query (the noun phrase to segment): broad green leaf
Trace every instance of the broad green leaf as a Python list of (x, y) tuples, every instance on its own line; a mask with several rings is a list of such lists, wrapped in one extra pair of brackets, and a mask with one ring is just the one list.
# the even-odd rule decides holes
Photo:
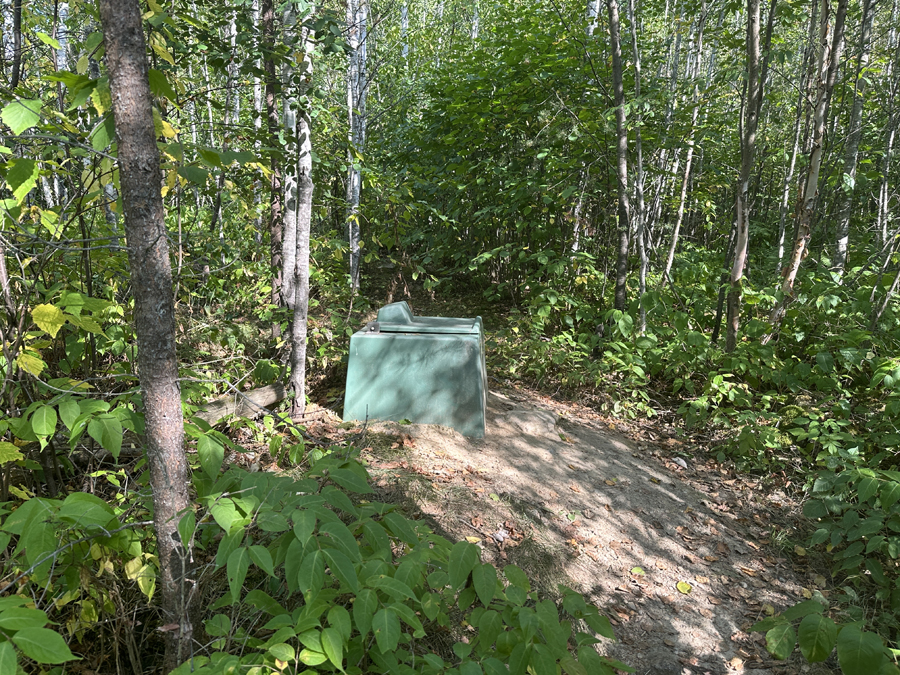
[(92, 418), (88, 424), (88, 434), (105, 449), (111, 453), (113, 457), (117, 460), (121, 450), (123, 435), (123, 430), (122, 425), (118, 418), (111, 414), (102, 414)]
[(0, 444), (0, 466), (4, 465), (10, 462), (20, 460), (24, 457), (18, 448), (18, 447), (11, 443), (3, 440)]
[(74, 399), (68, 398), (59, 403), (58, 407), (60, 420), (64, 423), (67, 428), (71, 431), (76, 420), (81, 413), (78, 403)]
[(339, 521), (321, 524), (319, 528), (320, 535), (327, 535), (337, 546), (342, 552), (354, 562), (360, 562), (361, 560), (358, 543), (348, 527)]
[(465, 582), (468, 576), (480, 559), (480, 551), (477, 546), (465, 541), (461, 541), (456, 543), (451, 550), (448, 568), (451, 586), (455, 589), (460, 588)]
[(22, 204), (29, 193), (36, 185), (40, 170), (40, 165), (36, 161), (24, 158), (9, 161), (6, 177), (8, 183), (18, 204)]
[(37, 125), (40, 119), (40, 110), (43, 102), (39, 99), (33, 100), (23, 99), (19, 99), (8, 104), (0, 112), (0, 118), (16, 135), (20, 135), (25, 131)]
[(43, 611), (21, 607), (13, 607), (0, 612), (0, 629), (7, 631), (17, 631), (28, 628), (40, 628), (46, 625), (49, 619)]
[(331, 571), (346, 588), (352, 592), (357, 592), (359, 587), (358, 579), (353, 562), (337, 549), (322, 549), (322, 553), (325, 557)]
[(837, 628), (833, 620), (820, 614), (812, 614), (805, 617), (801, 622), (798, 628), (798, 639), (801, 652), (806, 660), (811, 663), (824, 661), (830, 655), (836, 644), (837, 636)]
[(900, 498), (900, 481), (893, 480), (888, 482), (887, 482), (880, 494), (882, 506), (885, 512), (889, 513), (891, 508)]
[(345, 643), (349, 640), (352, 632), (352, 623), (350, 614), (347, 609), (340, 605), (334, 605), (328, 612), (327, 617), (329, 625), (337, 629), (339, 633), (342, 637)]
[(58, 664), (76, 659), (61, 636), (54, 631), (44, 628), (26, 628), (12, 636), (13, 642), (21, 649), (24, 654), (38, 663), (49, 664)]
[(321, 664), (328, 660), (328, 658), (324, 653), (318, 652), (308, 649), (303, 649), (299, 656), (299, 660), (305, 665), (312, 666), (316, 666)]
[(324, 572), (325, 568), (324, 556), (321, 550), (316, 550), (304, 558), (300, 566), (298, 574), (298, 586), (308, 605), (323, 587), (325, 578)]
[(473, 585), (479, 599), (486, 608), (493, 599), (495, 594), (497, 582), (497, 576), (496, 569), (491, 564), (476, 564), (472, 571)]
[(216, 439), (208, 435), (202, 435), (198, 440), (197, 446), (199, 459), (204, 472), (214, 480), (218, 477), (224, 458), (224, 446)]
[(321, 639), (323, 650), (331, 663), (340, 671), (345, 672), (342, 664), (343, 656), (343, 640), (337, 629), (329, 627), (322, 630)]
[(878, 672), (886, 659), (883, 643), (877, 634), (860, 631), (855, 625), (846, 625), (841, 630), (837, 638), (837, 653), (839, 662), (844, 675), (870, 675)]
[(878, 490), (879, 482), (876, 478), (866, 477), (859, 482), (857, 489), (857, 495), (860, 502), (863, 503), (869, 500)]
[(196, 529), (196, 515), (193, 510), (187, 510), (179, 521), (177, 528), (182, 545), (189, 550), (190, 544)]
[(256, 566), (263, 570), (270, 576), (274, 576), (274, 568), (272, 556), (268, 549), (260, 545), (254, 545), (249, 547), (250, 558)]
[(400, 636), (400, 622), (398, 617), (392, 609), (385, 608), (378, 611), (372, 619), (372, 629), (374, 633), (379, 651), (382, 653), (393, 652), (397, 647)]
[(17, 659), (15, 650), (11, 642), (4, 642), (0, 643), (0, 673), (8, 673), (13, 674), (17, 673)]
[(315, 528), (316, 522), (316, 515), (311, 509), (299, 509), (294, 512), (292, 519), (294, 523), (293, 531), (298, 541), (305, 546)]
[(825, 609), (821, 603), (816, 600), (810, 599), (799, 603), (789, 608), (782, 613), (781, 618), (786, 621), (790, 622), (802, 617), (812, 614), (821, 614)]
[(251, 559), (249, 550), (245, 547), (241, 547), (231, 552), (228, 558), (226, 567), (227, 577), (231, 594), (232, 602), (235, 603), (240, 599), (244, 581), (248, 571)]
[(273, 598), (268, 594), (258, 589), (253, 589), (246, 594), (243, 600), (245, 604), (252, 606), (272, 616), (277, 616), (285, 613), (286, 610)]
[(379, 604), (376, 593), (372, 590), (367, 588), (359, 591), (353, 604), (353, 617), (355, 625), (361, 636), (365, 637), (371, 628), (373, 616)]
[(419, 538), (414, 529), (410, 521), (398, 513), (392, 512), (385, 515), (383, 519), (393, 535), (412, 547), (419, 543)]
[(173, 102), (177, 102), (177, 96), (173, 88), (166, 78), (165, 74), (158, 70), (150, 68), (148, 74), (149, 83), (152, 94), (156, 97), (161, 98), (166, 98)]
[(57, 50), (61, 49), (59, 41), (53, 38), (47, 34), (37, 30), (36, 35), (41, 42)]
[(39, 304), (32, 309), (32, 318), (38, 327), (55, 338), (60, 328), (64, 325), (66, 320), (63, 311), (51, 304)]
[(293, 647), (285, 643), (277, 643), (268, 647), (268, 652), (271, 654), (277, 659), (284, 662), (289, 662), (294, 660), (295, 656), (295, 651)]
[(349, 469), (336, 469), (330, 472), (329, 477), (340, 486), (350, 491), (362, 494), (368, 494), (373, 492), (367, 481)]
[(526, 574), (516, 565), (511, 564), (504, 567), (503, 572), (510, 584), (519, 588), (520, 588), (526, 592), (531, 592), (531, 583)]
[(31, 419), (31, 424), (33, 432), (39, 437), (47, 437), (51, 436), (55, 433), (58, 419), (55, 409), (47, 405), (42, 405), (33, 412)]
[(379, 575), (368, 578), (367, 584), (373, 588), (383, 591), (394, 598), (401, 600), (405, 599), (416, 600), (416, 596), (409, 586), (391, 577), (384, 575)]
[(177, 168), (177, 172), (179, 176), (192, 183), (205, 188), (209, 174), (207, 170), (196, 166), (188, 165)]
[(115, 513), (106, 502), (95, 495), (81, 492), (76, 492), (67, 496), (59, 510), (58, 516), (62, 521), (67, 522), (79, 527), (93, 526), (106, 527), (113, 522), (117, 523)]
[(766, 634), (766, 646), (768, 651), (777, 659), (782, 660), (787, 659), (793, 650), (796, 643), (796, 634), (792, 625), (786, 623), (778, 625), (771, 629)]

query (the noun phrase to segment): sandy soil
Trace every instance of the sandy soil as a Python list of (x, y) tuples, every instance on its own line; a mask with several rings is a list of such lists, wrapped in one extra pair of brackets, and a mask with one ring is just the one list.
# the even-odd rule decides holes
[(764, 649), (764, 636), (745, 632), (753, 622), (825, 589), (825, 580), (795, 556), (792, 562), (777, 547), (779, 529), (795, 515), (797, 506), (781, 493), (765, 495), (753, 478), (737, 475), (690, 452), (683, 442), (663, 432), (633, 434), (639, 441), (610, 428), (616, 425), (583, 408), (561, 404), (521, 390), (506, 390), (490, 394), (486, 438), (468, 439), (445, 427), (386, 423), (369, 426), (364, 456), (385, 500), (400, 501), (411, 516), (427, 518), (435, 530), (452, 539), (468, 537), (482, 546), (485, 559), (499, 565), (514, 563), (524, 568), (539, 585), (552, 592), (560, 582), (578, 590), (606, 612), (615, 625), (617, 642), (603, 645), (607, 654), (632, 666), (639, 675), (715, 675), (750, 670), (761, 675), (831, 674), (829, 667), (803, 664), (797, 653), (788, 663), (772, 661)]

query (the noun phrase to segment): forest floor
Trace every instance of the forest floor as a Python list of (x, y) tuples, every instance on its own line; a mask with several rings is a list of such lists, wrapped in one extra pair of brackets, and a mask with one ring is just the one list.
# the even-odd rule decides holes
[[(541, 591), (553, 593), (560, 582), (582, 593), (605, 612), (613, 623), (617, 641), (602, 644), (603, 652), (633, 667), (639, 675), (714, 675), (749, 671), (761, 675), (838, 673), (836, 663), (807, 665), (796, 652), (789, 662), (774, 662), (766, 652), (764, 634), (747, 632), (753, 623), (815, 594), (829, 595), (827, 578), (790, 539), (801, 516), (788, 480), (777, 489), (748, 474), (741, 475), (708, 458), (679, 430), (648, 422), (641, 425), (606, 418), (578, 404), (560, 402), (520, 387), (495, 388), (488, 400), (487, 433), (483, 439), (470, 439), (442, 426), (378, 423), (366, 429), (363, 454), (382, 500), (400, 504), (411, 517), (424, 519), (438, 533), (453, 540), (467, 539), (480, 545), (486, 560), (498, 565), (513, 563), (523, 568)], [(335, 429), (333, 413), (320, 408), (321, 434)]]

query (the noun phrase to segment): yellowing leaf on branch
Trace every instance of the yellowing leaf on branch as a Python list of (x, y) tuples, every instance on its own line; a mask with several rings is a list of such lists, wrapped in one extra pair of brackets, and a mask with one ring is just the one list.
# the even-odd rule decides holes
[(24, 457), (17, 447), (13, 444), (9, 442), (0, 442), (0, 466), (10, 462), (20, 460)]
[(40, 358), (28, 352), (22, 352), (17, 356), (16, 361), (17, 365), (23, 370), (36, 377), (40, 376), (46, 366), (45, 362)]
[(32, 311), (32, 317), (34, 321), (40, 329), (48, 333), (51, 337), (55, 338), (60, 328), (64, 325), (66, 320), (63, 311), (51, 304), (41, 304), (34, 307)]

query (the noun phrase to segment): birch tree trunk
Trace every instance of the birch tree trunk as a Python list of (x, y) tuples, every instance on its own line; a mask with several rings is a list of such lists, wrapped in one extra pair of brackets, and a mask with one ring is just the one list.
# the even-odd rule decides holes
[(586, 7), (586, 20), (587, 22), (586, 33), (588, 37), (592, 37), (598, 26), (600, 4), (600, 0), (588, 0)]
[(306, 394), (305, 386), (309, 296), (309, 255), (313, 189), (310, 103), (307, 97), (312, 81), (313, 69), (312, 54), (315, 35), (308, 29), (303, 27), (301, 37), (303, 60), (300, 68), (302, 77), (298, 92), (297, 141), (299, 148), (297, 166), (297, 206), (293, 284), (294, 296), (292, 304), (293, 312), (290, 388), (294, 395), (291, 414), (295, 419), (305, 412)]
[(730, 288), (727, 299), (726, 338), (726, 353), (735, 350), (740, 323), (740, 315), (742, 295), (742, 280), (748, 252), (750, 206), (748, 202), (750, 177), (753, 169), (761, 93), (759, 72), (760, 58), (760, 0), (747, 0), (747, 13), (746, 55), (747, 63), (747, 87), (743, 113), (740, 126), (741, 168), (736, 199), (735, 253), (730, 276)]
[(365, 144), (366, 122), (366, 99), (368, 82), (366, 80), (366, 51), (368, 8), (368, 0), (348, 0), (347, 8), (348, 38), (350, 46), (350, 55), (347, 81), (349, 125), (349, 144), (347, 192), (348, 213), (347, 217), (348, 237), (350, 249), (350, 280), (351, 288), (355, 293), (359, 289), (360, 255), (360, 222), (359, 217), (361, 182), (360, 163)]
[(623, 74), (620, 39), (619, 16), (617, 0), (607, 0), (607, 7), (610, 25), (610, 45), (612, 53), (612, 67), (617, 140), (617, 164), (618, 218), (618, 241), (616, 271), (615, 298), (614, 304), (615, 308), (623, 311), (627, 309), (627, 281), (630, 223), (630, 208), (628, 190), (628, 174), (627, 135), (624, 100)]
[(773, 309), (770, 318), (774, 330), (762, 340), (765, 344), (772, 338), (783, 320), (786, 309), (794, 297), (794, 285), (800, 265), (808, 253), (808, 244), (811, 233), (811, 226), (818, 195), (818, 185), (824, 152), (826, 116), (837, 75), (842, 45), (847, 5), (847, 0), (839, 0), (834, 19), (834, 30), (828, 31), (831, 17), (830, 0), (822, 0), (819, 37), (820, 47), (816, 79), (817, 85), (817, 97), (813, 117), (813, 141), (807, 178), (801, 201), (797, 230), (791, 257), (783, 271), (782, 298)]
[[(291, 81), (295, 72), (290, 60), (285, 60), (282, 70), (282, 121), (286, 148), (283, 172), (284, 206), (282, 236), (282, 304), (290, 309), (294, 310), (295, 294), (295, 276), (297, 244), (298, 182), (300, 149), (298, 143), (297, 124), (298, 92), (294, 92)], [(289, 4), (283, 15), (284, 44), (293, 47), (295, 41), (300, 42), (299, 48), (304, 48), (302, 37), (295, 35), (297, 18), (293, 5)]]
[(862, 113), (865, 93), (866, 81), (865, 69), (868, 65), (872, 31), (873, 15), (871, 0), (863, 0), (862, 5), (861, 31), (849, 130), (845, 151), (841, 196), (836, 233), (836, 244), (834, 265), (837, 273), (842, 277), (847, 262), (851, 211), (854, 200), (857, 164), (861, 134)]
[(163, 667), (167, 673), (190, 656), (193, 631), (191, 606), (194, 602), (191, 543), (181, 541), (177, 527), (180, 517), (191, 507), (188, 492), (190, 474), (185, 454), (183, 422), (175, 345), (175, 322), (171, 272), (161, 192), (162, 175), (154, 128), (146, 51), (139, 6), (137, 0), (100, 0), (99, 7), (104, 34), (118, 150), (118, 157), (132, 288), (135, 300), (134, 319), (138, 345), (138, 365), (146, 425), (147, 456), (153, 497), (164, 621), (176, 627), (165, 630), (166, 650)]

